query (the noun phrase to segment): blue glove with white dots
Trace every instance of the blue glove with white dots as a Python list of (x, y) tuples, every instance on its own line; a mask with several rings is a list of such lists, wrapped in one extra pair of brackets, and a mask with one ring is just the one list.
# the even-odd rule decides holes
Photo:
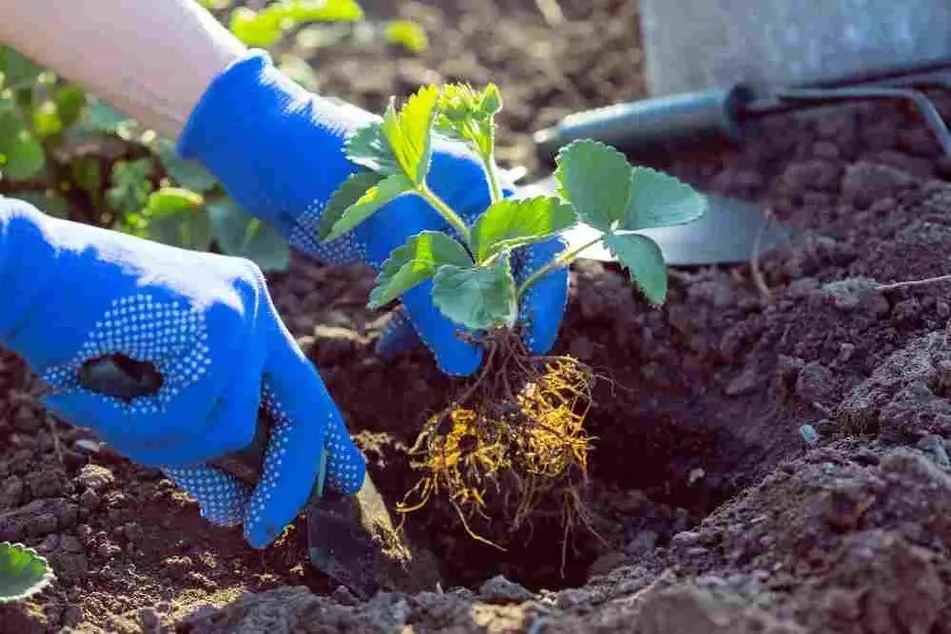
[[(393, 201), (352, 232), (330, 243), (318, 243), (316, 235), (320, 215), (335, 191), (358, 168), (345, 157), (344, 144), (351, 133), (376, 117), (359, 108), (320, 97), (303, 89), (276, 70), (266, 52), (253, 51), (221, 73), (208, 88), (188, 120), (178, 145), (181, 156), (198, 161), (211, 171), (244, 209), (278, 229), (293, 247), (321, 261), (342, 264), (359, 261), (379, 269), (392, 250), (423, 230), (449, 230), (443, 218), (422, 199), (408, 194)], [(483, 350), (461, 339), (458, 327), (440, 313), (431, 300), (432, 281), (414, 287), (400, 298), (405, 312), (391, 320), (376, 349), (385, 355), (425, 342), (444, 372), (455, 375), (471, 375), (481, 364)], [(436, 139), (428, 185), (471, 224), (490, 204), (490, 191), (480, 162), (459, 143)], [(544, 276), (528, 290), (520, 310), (525, 340), (532, 352), (543, 354), (553, 346), (565, 310), (568, 282), (567, 269), (563, 267)], [(513, 263), (517, 281), (522, 281), (565, 248), (558, 238), (514, 252)]]
[[(366, 467), (320, 377), (280, 320), (259, 268), (249, 260), (184, 250), (85, 225), (49, 217), (25, 202), (0, 197), (0, 286), (3, 308), (0, 312), (0, 345), (20, 354), (30, 367), (54, 389), (45, 399), (50, 408), (72, 423), (93, 428), (106, 442), (135, 462), (163, 469), (169, 478), (199, 501), (203, 515), (217, 525), (242, 525), (246, 539), (254, 548), (269, 545), (303, 508), (316, 481), (323, 452), (327, 455), (325, 485), (347, 496), (362, 486)], [(79, 381), (85, 362), (115, 355), (152, 364), (162, 378), (151, 395), (115, 399), (87, 389)], [(262, 402), (274, 421), (261, 478), (253, 491), (232, 476), (205, 465), (209, 460), (242, 449), (252, 442)]]

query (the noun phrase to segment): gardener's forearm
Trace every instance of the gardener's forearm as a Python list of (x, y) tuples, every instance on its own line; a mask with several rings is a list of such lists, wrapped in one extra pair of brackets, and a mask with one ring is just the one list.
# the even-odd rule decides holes
[(114, 107), (169, 138), (176, 139), (191, 111), (212, 79), (230, 63), (246, 53), (246, 48), (194, 0), (0, 0), (0, 42), (11, 46), (38, 63), (79, 84)]

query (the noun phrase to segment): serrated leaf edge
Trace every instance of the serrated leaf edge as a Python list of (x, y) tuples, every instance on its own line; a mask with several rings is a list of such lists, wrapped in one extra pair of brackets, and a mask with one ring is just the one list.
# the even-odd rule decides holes
[(551, 201), (556, 205), (569, 209), (573, 216), (573, 221), (563, 228), (556, 229), (547, 233), (519, 238), (512, 238), (501, 240), (489, 245), (484, 245), (479, 241), (480, 227), (486, 216), (487, 211), (480, 215), (472, 227), (473, 247), (480, 262), (496, 253), (548, 239), (560, 234), (578, 224), (579, 218), (575, 207), (558, 196), (544, 195), (531, 198), (519, 199), (510, 198), (501, 200), (491, 206), (502, 204), (512, 204), (517, 212), (519, 206), (535, 204), (542, 200)]
[[(349, 187), (358, 179), (373, 177), (377, 179), (371, 187), (379, 183), (383, 178), (380, 174), (370, 171), (358, 171), (348, 176), (334, 192), (325, 205), (317, 226), (316, 234), (319, 241), (327, 241), (327, 237), (332, 231), (334, 226), (344, 214), (350, 205), (342, 206), (338, 210), (335, 202), (346, 193)], [(361, 198), (366, 192), (365, 190), (357, 200)]]
[(56, 577), (50, 564), (46, 557), (40, 555), (34, 548), (28, 547), (23, 543), (5, 541), (0, 543), (0, 548), (7, 547), (29, 554), (42, 563), (44, 570), (44, 574), (37, 583), (16, 595), (4, 596), (0, 596), (0, 605), (20, 601), (35, 595), (50, 586)]
[[(518, 316), (518, 310), (516, 294), (517, 286), (513, 277), (511, 263), (506, 257), (505, 259), (506, 273), (511, 283), (511, 287), (513, 300), (513, 313), (509, 316), (512, 323), (506, 325), (511, 327)], [(439, 267), (433, 277), (434, 284), (438, 283), (437, 278), (440, 274), (449, 269), (463, 270), (467, 269), (486, 268), (481, 265), (474, 265), (470, 267), (461, 267), (447, 264)], [(434, 292), (433, 300), (433, 304), (439, 311), (441, 315), (454, 324), (469, 329), (473, 327), (461, 323), (447, 313), (443, 308), (440, 302), (436, 301)], [(488, 326), (478, 326), (474, 329), (482, 329)], [(495, 264), (490, 265), (495, 267)]]
[[(407, 264), (413, 262), (416, 258), (406, 259), (397, 267), (396, 262), (404, 257), (405, 252), (411, 249), (411, 241), (417, 240), (425, 234), (437, 234), (455, 242), (455, 239), (441, 231), (426, 230), (409, 237), (404, 244), (392, 250), (389, 257), (382, 265), (378, 274), (375, 279), (375, 283), (369, 297), (368, 309), (375, 310), (395, 299), (401, 295), (429, 279), (433, 278), (440, 268), (450, 263), (441, 264), (435, 267), (431, 276), (422, 279), (412, 286), (404, 290), (395, 296), (384, 301), (379, 300), (382, 287), (382, 281), (386, 278), (391, 278), (398, 274)], [(464, 254), (465, 248), (460, 244), (460, 249)]]
[(669, 289), (669, 279), (664, 291), (664, 296), (658, 303), (651, 300), (643, 289), (641, 285), (634, 277), (632, 269), (624, 263), (621, 257), (610, 245), (607, 238), (612, 236), (621, 237), (636, 235), (649, 241), (655, 245), (661, 253), (661, 259), (664, 264), (664, 268), (665, 276), (669, 277), (669, 268), (663, 259), (663, 255), (659, 245), (653, 238), (631, 231), (622, 233), (606, 233), (602, 236), (601, 243), (614, 257), (617, 262), (628, 275), (638, 292), (650, 306), (657, 308), (661, 306), (665, 303)]
[[(556, 190), (558, 195), (564, 200), (574, 205), (567, 193), (562, 182), (563, 162), (568, 152), (575, 151), (582, 146), (596, 146), (605, 149), (623, 159), (629, 168), (628, 176), (631, 186), (628, 191), (627, 199), (617, 208), (623, 210), (625, 214), (628, 212), (633, 194), (633, 187), (634, 169), (625, 155), (614, 147), (598, 140), (587, 138), (574, 140), (559, 149), (555, 157), (556, 168), (553, 174), (557, 186)], [(581, 217), (580, 210), (578, 213)], [(577, 205), (574, 206), (578, 210)]]
[[(689, 183), (671, 174), (648, 166), (640, 165), (636, 165), (632, 167), (632, 181), (638, 172), (644, 172), (672, 180), (678, 187), (686, 187), (699, 197), (701, 210), (696, 216), (687, 220), (670, 223), (640, 227), (626, 228), (625, 231), (641, 231), (647, 229), (680, 226), (696, 222), (709, 212), (709, 198)], [(630, 213), (630, 205), (633, 204), (634, 190), (632, 186), (631, 195), (628, 202), (628, 210)]]
[(401, 178), (410, 183), (409, 178), (403, 174), (399, 173), (388, 176), (371, 187), (355, 202), (346, 208), (340, 218), (336, 220), (332, 229), (324, 241), (332, 241), (345, 235), (355, 229), (383, 207), (397, 198), (410, 192), (412, 186), (405, 188), (395, 195), (388, 198), (381, 202), (365, 217), (352, 226), (343, 225), (341, 229), (341, 223), (345, 220), (352, 222), (348, 216), (355, 214), (354, 210), (374, 202), (371, 196), (378, 192), (380, 187), (387, 183), (391, 179), (395, 180)]

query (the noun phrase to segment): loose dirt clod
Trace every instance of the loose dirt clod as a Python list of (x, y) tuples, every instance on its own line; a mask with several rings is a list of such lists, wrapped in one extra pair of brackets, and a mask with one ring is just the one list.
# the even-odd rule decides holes
[(486, 364), (471, 386), (446, 409), (427, 420), (409, 453), (413, 469), (422, 475), (397, 509), (407, 514), (424, 506), (434, 495), (445, 494), (472, 537), (499, 548), (503, 547), (478, 533), (472, 522), (502, 520), (514, 530), (521, 528), (546, 501), (554, 501), (560, 511), (566, 535), (578, 521), (591, 528), (583, 501), (591, 440), (583, 426), (592, 402), (592, 388), (595, 377), (590, 368), (571, 356), (532, 357), (514, 331), (495, 332), (487, 342)]

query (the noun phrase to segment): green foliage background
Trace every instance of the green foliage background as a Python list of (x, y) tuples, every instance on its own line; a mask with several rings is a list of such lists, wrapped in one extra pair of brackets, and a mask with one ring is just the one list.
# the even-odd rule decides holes
[[(8, 47), (0, 47), (0, 193), (27, 200), (49, 214), (98, 225), (169, 244), (196, 250), (213, 249), (254, 260), (266, 271), (286, 269), (290, 256), (289, 246), (272, 228), (244, 213), (233, 199), (226, 195), (215, 178), (200, 166), (177, 157), (172, 143)], [(316, 89), (316, 79), (307, 61), (285, 52), (287, 42), (305, 29), (341, 28), (367, 19), (357, 0), (278, 0), (257, 11), (243, 6), (232, 6), (232, 0), (197, 0), (249, 46), (269, 49), (284, 72), (309, 89)], [(427, 42), (425, 33), (417, 24), (401, 20), (380, 24), (378, 36), (412, 51), (424, 50)]]

